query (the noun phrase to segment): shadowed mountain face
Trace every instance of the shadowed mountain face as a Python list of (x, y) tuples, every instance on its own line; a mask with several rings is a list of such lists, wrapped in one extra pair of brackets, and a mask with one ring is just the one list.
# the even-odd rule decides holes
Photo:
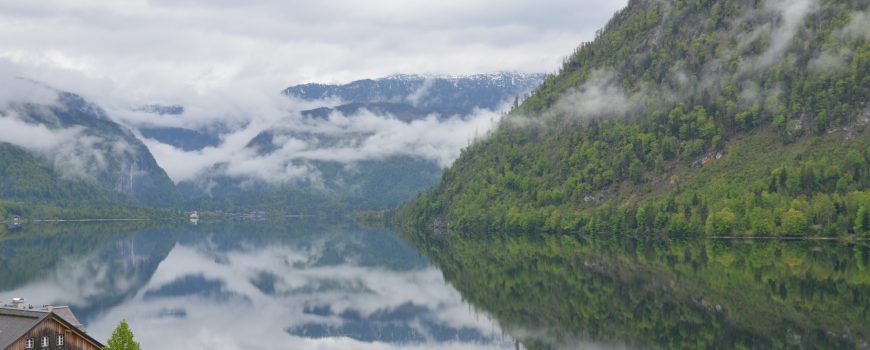
[(345, 103), (369, 104), (386, 103), (397, 105), (403, 104), (411, 106), (418, 110), (422, 115), (434, 113), (444, 116), (470, 114), (476, 109), (496, 109), (506, 102), (512, 101), (514, 97), (521, 97), (537, 86), (545, 78), (543, 74), (497, 73), (457, 77), (431, 77), (411, 75), (395, 75), (383, 78), (361, 80), (342, 85), (314, 84), (306, 84), (289, 87), (282, 92), (286, 95), (308, 100), (337, 99)]
[[(153, 139), (165, 144), (171, 145), (185, 151), (190, 151), (199, 150), (209, 146), (216, 146), (220, 144), (220, 139), (219, 134), (222, 129), (210, 130), (196, 130), (178, 127), (142, 126), (137, 128), (143, 137)], [(147, 113), (158, 116), (176, 116), (181, 118), (185, 111), (185, 107), (178, 105), (168, 105), (150, 104), (133, 109), (134, 111)]]
[[(332, 108), (324, 107), (303, 111), (302, 115), (309, 118), (325, 120), (333, 113), (339, 113), (343, 115), (355, 115), (363, 111), (367, 111), (377, 115), (389, 115), (404, 122), (410, 122), (421, 117), (425, 117), (427, 113), (409, 104), (401, 103), (379, 102), (371, 102), (367, 103), (359, 102), (354, 102), (345, 104)], [(442, 115), (438, 116), (443, 118), (448, 116)]]
[[(0, 198), (59, 203), (99, 198), (119, 200), (126, 195), (134, 197), (140, 202), (151, 205), (168, 205), (175, 200), (174, 184), (155, 160), (145, 145), (126, 128), (112, 121), (102, 109), (75, 94), (42, 88), (46, 95), (53, 96), (40, 101), (11, 101), (0, 107), (0, 115), (9, 122), (16, 123), (22, 132), (34, 133), (34, 138), (11, 137), (15, 143), (7, 143), (0, 147)], [(21, 84), (37, 84), (22, 80)]]
[(218, 135), (206, 131), (172, 127), (155, 127), (151, 128), (138, 128), (144, 138), (150, 138), (158, 141), (162, 143), (168, 144), (186, 151), (199, 150), (209, 146), (216, 146), (220, 144), (220, 139)]

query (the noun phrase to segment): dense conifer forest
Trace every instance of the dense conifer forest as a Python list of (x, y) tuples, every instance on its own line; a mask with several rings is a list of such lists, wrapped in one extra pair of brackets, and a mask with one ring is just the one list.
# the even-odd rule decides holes
[(445, 174), (437, 187), (400, 210), (405, 223), (447, 225), (454, 228), (520, 231), (653, 233), (772, 236), (870, 234), (870, 105), (870, 44), (868, 40), (867, 1), (657, 1), (633, 0), (608, 23), (594, 41), (581, 45), (541, 86), (507, 115), (496, 131), (468, 148)]

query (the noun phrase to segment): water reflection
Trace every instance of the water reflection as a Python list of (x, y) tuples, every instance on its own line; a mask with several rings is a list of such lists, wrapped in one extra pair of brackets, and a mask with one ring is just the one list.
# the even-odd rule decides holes
[(459, 293), (445, 282), (441, 272), (391, 232), (358, 229), (344, 225), (297, 223), (271, 224), (205, 225), (159, 228), (127, 228), (94, 226), (34, 227), (0, 237), (0, 300), (22, 296), (35, 303), (70, 304), (95, 338), (106, 339), (121, 318), (127, 319), (145, 349), (181, 349), (314, 348), (321, 349), (446, 348), (514, 348), (514, 344), (494, 322), (465, 303)]
[(468, 300), (495, 316), (505, 330), (531, 349), (620, 348), (870, 348), (870, 246), (865, 243), (803, 241), (799, 242), (759, 242), (648, 238), (616, 236), (510, 236), (410, 231), (402, 234), (435, 261), (451, 284)]

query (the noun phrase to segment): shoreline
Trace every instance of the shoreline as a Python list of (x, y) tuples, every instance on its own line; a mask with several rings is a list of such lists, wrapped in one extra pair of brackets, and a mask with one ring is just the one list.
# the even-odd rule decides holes
[(123, 221), (148, 221), (152, 219), (132, 218), (127, 219), (37, 219), (29, 221), (29, 223), (36, 223), (57, 222), (100, 222)]
[(769, 240), (792, 241), (870, 241), (870, 237), (856, 237), (852, 236), (832, 237), (811, 236), (807, 237), (788, 236), (784, 237), (770, 236), (750, 236), (746, 237), (736, 236), (710, 236), (706, 239), (717, 240)]

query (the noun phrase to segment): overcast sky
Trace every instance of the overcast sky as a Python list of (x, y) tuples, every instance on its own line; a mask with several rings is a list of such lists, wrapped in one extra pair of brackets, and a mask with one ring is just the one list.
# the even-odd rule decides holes
[(0, 58), (10, 61), (24, 74), (74, 91), (82, 77), (99, 86), (134, 99), (170, 99), (174, 95), (192, 93), (205, 94), (235, 86), (276, 92), (289, 85), (307, 82), (340, 82), (399, 73), (467, 74), (497, 71), (547, 72), (555, 70), (562, 58), (581, 42), (591, 40), (595, 31), (603, 26), (616, 10), (625, 6), (626, 0), (441, 0), (322, 0), (318, 1), (274, 0), (5, 0), (0, 3)]
[[(363, 148), (322, 151), (297, 142), (284, 144), (280, 159), (252, 156), (244, 146), (261, 131), (279, 126), (300, 125), (297, 112), (311, 106), (278, 93), (286, 87), (306, 82), (339, 83), (397, 73), (463, 75), (501, 71), (553, 72), (581, 42), (592, 40), (614, 12), (625, 6), (626, 0), (366, 0), (259, 0), (0, 0), (0, 79), (0, 101), (22, 99), (21, 84), (10, 77), (24, 77), (81, 95), (107, 110), (112, 118), (134, 129), (144, 126), (167, 126), (199, 129), (220, 126), (228, 127), (219, 146), (188, 152), (148, 139), (143, 139), (157, 160), (175, 181), (190, 179), (215, 164), (228, 163), (233, 175), (258, 177), (263, 171), (280, 175), (280, 180), (298, 175), (298, 169), (272, 169), (296, 158), (353, 161), (410, 153), (448, 166), (470, 139), (487, 132), (498, 119), (500, 111), (482, 111), (468, 118), (443, 121), (431, 118), (410, 124), (378, 117), (356, 118), (349, 123), (340, 116), (318, 127), (335, 130), (333, 122), (345, 126), (338, 132), (366, 130), (377, 134)], [(151, 103), (184, 105), (184, 116), (159, 116), (132, 111), (135, 107)], [(0, 140), (38, 151), (46, 148), (18, 128), (0, 134)], [(6, 124), (23, 125), (7, 116)], [(48, 130), (29, 130), (46, 134)], [(56, 139), (49, 144), (64, 144)]]

